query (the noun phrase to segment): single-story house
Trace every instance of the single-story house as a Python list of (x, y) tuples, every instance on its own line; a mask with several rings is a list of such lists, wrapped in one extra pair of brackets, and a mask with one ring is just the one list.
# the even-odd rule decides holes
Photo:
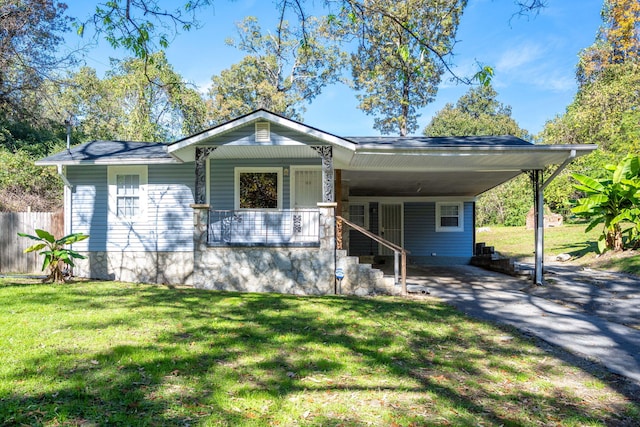
[[(475, 234), (474, 208), (476, 196), (523, 173), (530, 173), (538, 201), (542, 207), (542, 190), (555, 173), (542, 183), (542, 171), (550, 165), (558, 165), (556, 173), (574, 158), (595, 150), (594, 145), (535, 145), (512, 136), (452, 137), (341, 137), (262, 109), (169, 144), (120, 141), (91, 141), (37, 161), (37, 165), (56, 165), (64, 183), (65, 232), (90, 234), (90, 238), (73, 246), (88, 257), (78, 263), (74, 274), (91, 278), (160, 283), (181, 283), (209, 289), (252, 291), (271, 291), (300, 294), (367, 293), (390, 291), (379, 272), (359, 262), (373, 256), (393, 263), (399, 253), (410, 263), (425, 265), (467, 264), (474, 254)], [(338, 290), (335, 276), (345, 275)], [(541, 235), (536, 250), (542, 251)]]

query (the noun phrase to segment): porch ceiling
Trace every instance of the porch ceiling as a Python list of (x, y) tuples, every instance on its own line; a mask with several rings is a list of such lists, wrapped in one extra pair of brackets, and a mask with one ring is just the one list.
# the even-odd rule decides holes
[(459, 196), (474, 197), (511, 179), (528, 170), (542, 170), (551, 165), (560, 165), (573, 155), (577, 157), (590, 153), (596, 147), (591, 145), (527, 145), (523, 146), (465, 146), (441, 148), (423, 147), (416, 149), (409, 147), (402, 147), (391, 150), (364, 146), (360, 147), (343, 170), (342, 179), (349, 182), (349, 194), (353, 196), (377, 196), (428, 197)]
[(427, 172), (385, 172), (363, 171), (349, 171), (343, 170), (341, 179), (348, 182), (350, 196), (404, 197), (443, 197), (447, 196), (468, 197), (474, 197), (486, 191), (519, 175), (522, 171), (479, 172), (471, 171), (447, 172), (443, 171)]

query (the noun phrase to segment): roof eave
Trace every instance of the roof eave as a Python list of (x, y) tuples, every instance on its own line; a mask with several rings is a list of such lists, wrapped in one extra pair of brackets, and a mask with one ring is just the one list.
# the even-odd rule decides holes
[(40, 160), (33, 163), (37, 166), (67, 166), (90, 165), (118, 165), (141, 164), (176, 164), (183, 163), (179, 160), (174, 158), (158, 159), (132, 158), (130, 159), (108, 159), (102, 160), (98, 159), (86, 160), (72, 160), (52, 161)]

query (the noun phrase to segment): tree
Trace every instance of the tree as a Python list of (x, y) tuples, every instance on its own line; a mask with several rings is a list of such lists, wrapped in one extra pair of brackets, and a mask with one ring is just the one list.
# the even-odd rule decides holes
[(111, 0), (103, 2), (98, 2), (92, 15), (87, 19), (77, 24), (77, 31), (82, 36), (88, 27), (93, 27), (97, 35), (102, 35), (115, 48), (121, 47), (133, 53), (135, 57), (144, 61), (159, 49), (166, 49), (173, 38), (181, 31), (187, 31), (200, 25), (197, 19), (198, 14), (201, 9), (212, 4), (211, 0), (188, 0), (175, 6), (171, 9), (164, 6), (162, 0)]
[(70, 76), (58, 97), (58, 110), (73, 112), (78, 121), (78, 130), (85, 139), (120, 139), (150, 141), (165, 141), (174, 139), (182, 135), (195, 133), (205, 127), (206, 111), (204, 101), (196, 89), (189, 86), (168, 62), (163, 52), (158, 52), (149, 57), (147, 61), (139, 59), (129, 59), (113, 62), (114, 67), (103, 80), (97, 76), (95, 70), (85, 67)]
[(240, 62), (212, 77), (212, 85), (208, 93), (209, 120), (213, 123), (220, 123), (247, 113), (258, 108), (264, 108), (297, 120), (301, 120), (305, 102), (310, 102), (319, 94), (325, 86), (337, 81), (344, 63), (344, 55), (337, 47), (327, 25), (321, 25), (319, 20), (308, 18), (306, 22), (306, 32), (302, 43), (300, 34), (290, 28), (287, 22), (282, 22), (274, 33), (264, 33), (255, 17), (248, 17), (238, 26), (239, 40), (228, 39), (227, 43), (249, 54)]
[[(601, 253), (610, 248), (616, 251), (624, 250), (625, 244), (623, 236), (627, 234), (627, 245), (635, 244), (640, 234), (640, 156), (627, 155), (617, 166), (611, 165), (606, 166), (606, 170), (610, 172), (610, 177), (603, 179), (594, 179), (585, 175), (576, 173), (571, 176), (580, 184), (574, 184), (575, 188), (587, 195), (577, 201), (577, 206), (572, 209), (575, 214), (591, 220), (585, 231), (586, 233), (599, 225), (603, 225), (603, 230), (598, 242), (598, 248)], [(626, 229), (622, 228), (626, 222), (632, 223)]]
[(66, 5), (48, 0), (5, 0), (0, 5), (0, 112), (6, 119), (19, 121), (25, 119), (32, 121), (38, 120), (42, 95), (34, 96), (34, 92), (40, 91), (44, 82), (55, 78), (53, 73), (73, 61), (71, 56), (57, 56), (62, 40), (62, 33), (69, 29), (70, 18), (66, 16)]
[(348, 2), (350, 7), (342, 10), (347, 33), (359, 36), (358, 50), (351, 57), (354, 86), (359, 92), (360, 109), (375, 117), (373, 126), (384, 134), (397, 133), (405, 136), (417, 129), (417, 110), (434, 100), (441, 77), (445, 70), (443, 58), (451, 53), (460, 17), (467, 0), (440, 0), (436, 1), (408, 0), (391, 3), (385, 0), (373, 0), (364, 2)]
[(54, 167), (39, 167), (34, 165), (34, 157), (23, 149), (13, 152), (0, 148), (0, 198), (0, 212), (18, 212), (30, 209), (34, 211), (51, 211), (61, 207), (62, 203), (62, 183)]
[(458, 100), (456, 104), (447, 103), (443, 109), (437, 112), (423, 132), (425, 136), (476, 135), (511, 135), (523, 138), (528, 138), (528, 133), (519, 127), (517, 123), (511, 116), (511, 107), (500, 103), (497, 99), (497, 93), (490, 84), (486, 86), (480, 86), (472, 88)]
[(603, 22), (598, 32), (595, 43), (581, 52), (577, 72), (578, 83), (582, 85), (594, 82), (603, 71), (613, 64), (636, 63), (640, 60), (640, 3), (636, 0), (605, 0), (601, 14)]

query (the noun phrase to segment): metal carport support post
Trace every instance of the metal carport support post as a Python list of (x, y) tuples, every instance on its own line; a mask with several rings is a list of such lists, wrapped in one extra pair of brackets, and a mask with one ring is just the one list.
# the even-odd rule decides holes
[(533, 281), (535, 285), (543, 285), (544, 235), (544, 190), (576, 156), (576, 149), (570, 151), (569, 156), (565, 160), (549, 177), (546, 181), (542, 182), (543, 178), (543, 170), (534, 170), (530, 171), (534, 189), (534, 203), (535, 225), (535, 261)]

